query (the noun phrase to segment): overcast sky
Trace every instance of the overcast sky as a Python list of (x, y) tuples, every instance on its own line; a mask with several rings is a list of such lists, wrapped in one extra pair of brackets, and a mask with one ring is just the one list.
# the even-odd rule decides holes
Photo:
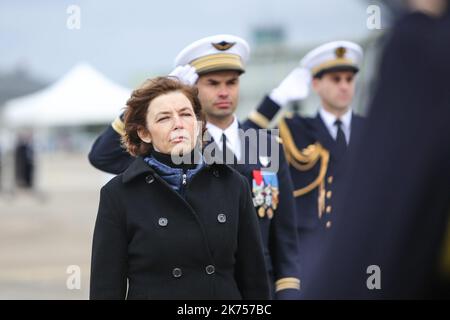
[[(247, 38), (252, 46), (252, 31), (255, 27), (269, 25), (281, 25), (285, 28), (288, 44), (294, 46), (340, 39), (359, 39), (367, 35), (369, 31), (366, 26), (368, 0), (226, 0), (222, 2), (211, 0), (197, 0), (193, 1), (169, 0), (125, 1), (87, 0), (55, 1), (45, 0), (35, 1), (1, 0), (0, 5), (0, 71), (11, 71), (18, 65), (25, 65), (35, 76), (51, 81), (59, 77), (79, 61), (87, 61), (109, 77), (124, 85), (130, 85), (140, 74), (148, 72), (158, 73), (171, 69), (174, 57), (187, 44), (202, 37), (219, 33), (231, 33)], [(69, 5), (78, 5), (81, 10), (81, 30), (70, 30), (65, 26), (69, 15), (66, 11)]]

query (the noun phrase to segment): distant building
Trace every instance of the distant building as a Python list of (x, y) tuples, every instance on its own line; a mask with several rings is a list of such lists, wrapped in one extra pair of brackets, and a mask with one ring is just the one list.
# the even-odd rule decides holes
[(48, 85), (49, 83), (33, 78), (25, 69), (19, 67), (12, 72), (4, 73), (0, 72), (0, 109), (6, 101), (17, 97), (29, 94), (42, 89)]

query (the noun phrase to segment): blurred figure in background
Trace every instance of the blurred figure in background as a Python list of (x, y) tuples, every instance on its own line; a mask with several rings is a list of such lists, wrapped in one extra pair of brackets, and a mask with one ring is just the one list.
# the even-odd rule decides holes
[(21, 188), (28, 189), (32, 189), (34, 185), (34, 176), (35, 164), (33, 142), (33, 137), (31, 132), (24, 132), (19, 134), (15, 149), (15, 173), (16, 185)]
[(3, 157), (2, 152), (2, 147), (0, 144), (0, 193), (2, 190), (2, 164), (3, 162), (2, 155)]
[(411, 13), (402, 16), (392, 30), (382, 58), (376, 94), (371, 104), (367, 127), (360, 144), (350, 162), (352, 171), (345, 181), (345, 196), (336, 211), (343, 213), (337, 215), (332, 236), (315, 269), (311, 285), (305, 288), (307, 298), (351, 298), (362, 299), (385, 298), (450, 298), (450, 170), (450, 26), (449, 0), (409, 1)]

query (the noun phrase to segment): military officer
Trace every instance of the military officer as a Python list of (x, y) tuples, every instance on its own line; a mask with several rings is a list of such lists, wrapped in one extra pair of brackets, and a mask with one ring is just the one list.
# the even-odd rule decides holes
[[(287, 163), (277, 140), (269, 134), (263, 136), (256, 130), (240, 123), (234, 113), (238, 104), (240, 75), (245, 72), (245, 65), (249, 56), (250, 50), (246, 41), (238, 37), (230, 35), (217, 35), (198, 40), (183, 49), (175, 59), (176, 70), (172, 74), (187, 82), (195, 83), (199, 91), (199, 99), (206, 117), (208, 137), (211, 143), (205, 149), (213, 150), (214, 155), (225, 158), (230, 165), (247, 178), (253, 193), (253, 201), (261, 230), (267, 267), (272, 283), (272, 290), (276, 298), (297, 299), (300, 285), (298, 277), (299, 267), (299, 255), (292, 184)], [(120, 137), (123, 133), (123, 122), (118, 117), (95, 142), (89, 155), (89, 159), (94, 166), (102, 170), (117, 174), (125, 170), (133, 159), (125, 153), (120, 144)]]
[(450, 295), (450, 147), (450, 105), (450, 2), (424, 1), (409, 1), (414, 12), (404, 14), (392, 28), (381, 58), (378, 74), (377, 90), (370, 105), (366, 127), (359, 146), (349, 159), (352, 170), (344, 179), (346, 197), (340, 197), (332, 237), (314, 274), (311, 287), (305, 289), (307, 298), (332, 299), (448, 299)]
[(266, 128), (279, 110), (290, 101), (298, 100), (307, 97), (310, 84), (319, 97), (321, 102), (317, 115), (312, 118), (303, 117), (299, 115), (290, 115), (283, 117), (279, 124), (280, 133), (294, 186), (294, 193), (296, 204), (301, 264), (301, 282), (305, 284), (321, 249), (323, 240), (333, 223), (334, 202), (339, 191), (338, 185), (343, 173), (347, 149), (351, 149), (362, 131), (363, 119), (352, 111), (351, 104), (355, 90), (355, 76), (358, 72), (363, 53), (359, 45), (348, 41), (336, 41), (322, 45), (308, 53), (300, 62), (300, 67), (291, 72), (287, 78), (265, 98), (261, 104), (249, 117), (249, 125), (258, 128)]

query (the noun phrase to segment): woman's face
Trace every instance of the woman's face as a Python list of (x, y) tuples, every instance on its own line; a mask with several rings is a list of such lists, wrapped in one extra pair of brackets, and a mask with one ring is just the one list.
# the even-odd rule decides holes
[(180, 155), (188, 153), (195, 147), (199, 131), (199, 126), (191, 102), (182, 92), (174, 91), (157, 97), (151, 101), (147, 109), (146, 124), (146, 130), (143, 129), (137, 132), (139, 136), (145, 143), (152, 143), (155, 150), (165, 154)]

